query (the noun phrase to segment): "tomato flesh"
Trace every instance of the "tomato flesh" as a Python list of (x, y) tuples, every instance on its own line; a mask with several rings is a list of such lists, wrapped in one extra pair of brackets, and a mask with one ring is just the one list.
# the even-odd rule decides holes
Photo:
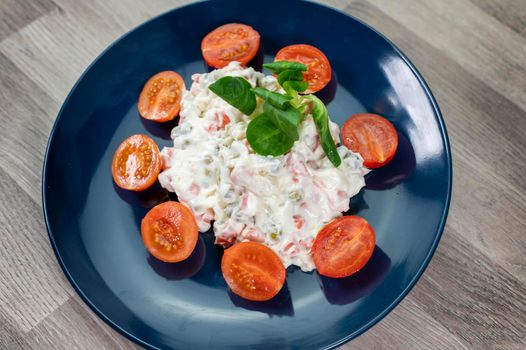
[(163, 71), (155, 75), (148, 80), (140, 94), (138, 105), (139, 113), (143, 118), (157, 122), (164, 122), (172, 120), (179, 114), (182, 95), (185, 88), (184, 81), (180, 75), (173, 71)]
[(158, 147), (152, 139), (145, 135), (138, 134), (130, 137), (123, 141), (115, 152), (112, 164), (112, 173), (115, 183), (120, 187), (127, 190), (138, 191), (144, 190), (154, 184), (161, 170), (162, 163)]
[(193, 251), (196, 245), (198, 237), (198, 226), (192, 211), (184, 205), (178, 202), (173, 201), (169, 201), (160, 204), (151, 209), (142, 220), (141, 227), (141, 233), (143, 241), (148, 251), (156, 258), (165, 262), (177, 262), (182, 261), (189, 257)]
[(206, 35), (202, 41), (201, 46), (202, 53), (205, 60), (208, 65), (215, 68), (223, 68), (233, 61), (237, 61), (246, 66), (255, 56), (259, 48), (260, 42), (260, 34), (251, 27), (247, 25), (236, 23), (231, 23), (220, 26)]
[(377, 114), (355, 114), (348, 119), (342, 128), (342, 141), (345, 146), (351, 150), (360, 154), (364, 160), (364, 166), (371, 168), (377, 168), (385, 165), (391, 161), (395, 154), (398, 146), (398, 136), (394, 127), (388, 120)]
[(307, 71), (303, 73), (304, 80), (308, 82), (309, 86), (305, 93), (313, 93), (322, 89), (330, 82), (332, 74), (332, 70), (328, 59), (322, 51), (313, 46), (304, 44), (299, 44), (295, 45), (291, 45), (283, 48), (276, 54), (275, 61), (290, 61), (299, 62), (307, 65)]
[(232, 292), (245, 299), (253, 301), (266, 301), (276, 296), (283, 286), (285, 281), (286, 273), (284, 266), (280, 258), (269, 248), (261, 243), (253, 242), (240, 242), (225, 250), (222, 260), (221, 265), (222, 272), (225, 279)]
[(364, 267), (371, 257), (373, 253), (376, 241), (375, 234), (372, 228), (365, 219), (357, 216), (344, 216), (334, 220), (321, 229), (317, 235), (312, 246), (313, 259), (317, 269), (320, 274), (328, 277), (339, 278), (350, 276)]

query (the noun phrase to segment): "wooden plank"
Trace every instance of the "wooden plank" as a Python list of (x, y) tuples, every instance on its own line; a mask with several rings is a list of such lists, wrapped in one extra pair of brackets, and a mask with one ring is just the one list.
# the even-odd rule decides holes
[(350, 1), (348, 0), (313, 0), (313, 2), (316, 2), (326, 6), (331, 7), (338, 10), (342, 10), (347, 7)]
[[(91, 32), (99, 34), (104, 31), (109, 40), (108, 44), (123, 34), (151, 18), (172, 9), (183, 5), (190, 2), (181, 0), (155, 0), (140, 2), (142, 1), (107, 1), (99, 0), (83, 2), (77, 2), (69, 0), (53, 0), (69, 15), (75, 18), (83, 28)], [(133, 11), (130, 11), (130, 7), (133, 7)], [(105, 37), (100, 39), (106, 39)]]
[[(366, 333), (354, 340), (342, 346), (341, 350), (372, 350), (376, 349), (387, 350), (396, 350), (400, 349), (409, 350), (415, 350), (430, 349), (434, 350), (451, 349), (469, 349), (469, 347), (451, 333), (441, 324), (436, 321), (433, 317), (423, 310), (410, 294), (390, 314)], [(415, 287), (416, 290), (423, 288), (418, 283)]]
[(57, 263), (48, 241), (46, 230), (43, 224), (41, 207), (35, 203), (5, 171), (0, 168), (0, 223), (0, 282), (0, 310), (24, 332), (28, 331), (69, 298), (73, 292)]
[(17, 67), (31, 76), (35, 83), (43, 89), (52, 97), (58, 101), (62, 102), (80, 75), (95, 58), (109, 45), (127, 31), (138, 25), (146, 19), (178, 5), (182, 1), (163, 1), (159, 0), (133, 4), (133, 11), (128, 10), (132, 5), (126, 2), (102, 1), (74, 2), (61, 0), (56, 2), (61, 6), (60, 10), (54, 10), (30, 24), (0, 43), (0, 52), (4, 53)]
[(2, 121), (2, 128), (0, 128), (0, 165), (30, 197), (36, 202), (40, 203), (41, 199), (40, 194), (43, 156), (50, 130), (59, 105), (53, 100), (26, 75), (4, 56), (0, 53), (0, 106), (0, 117)]
[(3, 310), (0, 306), (0, 349), (18, 349), (22, 348), (21, 339), (23, 334), (14, 321), (10, 319), (4, 314)]
[(26, 73), (44, 91), (57, 101), (62, 102), (73, 85), (83, 71), (90, 63), (116, 35), (112, 36), (109, 25), (104, 25), (105, 21), (101, 19), (97, 22), (100, 26), (100, 32), (97, 34), (80, 26), (77, 20), (68, 13), (61, 11), (55, 10), (41, 17), (0, 43), (0, 52), (6, 55), (18, 68)]
[(106, 325), (101, 326), (101, 321), (81, 304), (83, 302), (75, 296), (66, 302), (39, 324), (24, 336), (24, 341), (28, 344), (30, 349), (46, 349), (65, 350), (76, 349), (80, 350), (105, 349), (125, 350), (132, 349), (140, 349), (140, 347), (129, 341), (116, 332), (111, 329)]
[(437, 49), (446, 53), (469, 72), (494, 89), (506, 96), (526, 111), (526, 71), (524, 65), (526, 54), (526, 39), (479, 8), (466, 0), (445, 0), (441, 1), (429, 0), (416, 1), (408, 0), (391, 1), (387, 0), (368, 0), (374, 5)]
[(30, 347), (28, 343), (22, 338), (17, 338), (15, 339), (6, 341), (5, 346), (5, 348), (1, 342), (0, 341), (0, 345), (2, 345), (1, 349), (16, 350), (25, 350), (30, 349)]
[(526, 37), (526, 8), (524, 0), (469, 0), (490, 15), (494, 17), (524, 37)]
[(448, 223), (457, 231), (468, 237), (473, 244), (524, 282), (526, 282), (526, 268), (524, 261), (526, 246), (523, 235), (526, 230), (526, 182), (522, 173), (516, 169), (526, 168), (526, 141), (521, 130), (526, 130), (526, 114), (506, 97), (489, 87), (477, 77), (467, 72), (464, 66), (456, 62), (445, 52), (438, 50), (425, 41), (419, 39), (409, 30), (403, 27), (376, 7), (365, 1), (354, 1), (348, 9), (352, 14), (374, 26), (382, 32), (390, 33), (390, 37), (414, 62), (424, 75), (440, 105), (448, 128), (452, 149), (454, 167), (453, 196)]
[(2, 3), (0, 7), (0, 41), (4, 38), (17, 31), (33, 21), (56, 7), (52, 0), (38, 0), (30, 1), (8, 0), (2, 0)]
[(459, 338), (466, 342), (472, 349), (526, 349), (526, 324), (525, 320), (526, 310), (526, 287), (504, 269), (489, 259), (484, 253), (477, 249), (459, 232), (449, 228), (443, 237), (438, 249), (425, 275), (411, 294), (421, 307), (425, 310), (438, 322)]

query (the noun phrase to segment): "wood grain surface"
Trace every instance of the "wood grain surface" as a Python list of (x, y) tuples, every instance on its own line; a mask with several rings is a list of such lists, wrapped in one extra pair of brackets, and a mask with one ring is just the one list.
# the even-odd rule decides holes
[[(393, 40), (416, 65), (430, 86), (442, 110), (450, 136), (454, 167), (453, 195), (450, 212), (441, 243), (426, 272), (411, 292), (394, 311), (369, 331), (346, 345), (341, 349), (526, 349), (526, 0), (332, 0), (325, 3), (365, 21)], [(77, 296), (60, 269), (50, 246), (43, 221), (40, 192), (42, 163), (48, 136), (62, 102), (81, 73), (100, 52), (121, 35), (153, 16), (188, 2), (181, 0), (22, 0), (0, 0), (0, 259), (0, 349), (135, 349), (139, 348), (106, 325)]]

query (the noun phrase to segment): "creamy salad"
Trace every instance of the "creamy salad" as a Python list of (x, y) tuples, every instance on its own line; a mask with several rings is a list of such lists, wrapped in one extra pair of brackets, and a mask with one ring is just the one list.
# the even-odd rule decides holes
[[(349, 199), (360, 191), (364, 184), (364, 175), (368, 172), (360, 155), (343, 146), (337, 147), (343, 163), (337, 168), (328, 160), (320, 144), (317, 130), (311, 117), (307, 116), (300, 127), (300, 137), (288, 154), (275, 157), (257, 155), (251, 149), (244, 133), (251, 118), (243, 114), (208, 89), (209, 85), (224, 76), (239, 76), (244, 78), (254, 87), (258, 86), (274, 91), (282, 91), (275, 78), (242, 66), (234, 61), (224, 68), (204, 74), (196, 74), (192, 76), (193, 83), (189, 91), (185, 91), (182, 99), (179, 125), (173, 129), (171, 136), (175, 146), (164, 148), (161, 153), (165, 170), (159, 176), (159, 181), (164, 188), (177, 194), (180, 201), (192, 209), (201, 232), (209, 230), (212, 224), (216, 239), (216, 243), (225, 247), (241, 241), (255, 241), (263, 243), (275, 251), (286, 266), (297, 265), (304, 271), (315, 269), (310, 250), (317, 233), (323, 226), (349, 209)], [(339, 128), (335, 123), (329, 122), (331, 133), (336, 143), (339, 144)], [(262, 111), (259, 105), (253, 115), (257, 115)]]

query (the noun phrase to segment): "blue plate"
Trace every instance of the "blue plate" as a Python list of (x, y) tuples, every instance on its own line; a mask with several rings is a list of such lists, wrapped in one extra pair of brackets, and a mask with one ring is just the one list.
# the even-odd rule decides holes
[[(384, 317), (408, 292), (423, 272), (437, 246), (445, 223), (450, 199), (452, 166), (445, 127), (436, 103), (422, 78), (405, 56), (387, 39), (365, 24), (340, 12), (310, 2), (269, 0), (263, 2), (233, 1), (202, 2), (174, 10), (147, 22), (118, 40), (89, 67), (72, 90), (59, 113), (48, 144), (43, 175), (43, 206), (49, 237), (59, 262), (72, 285), (87, 304), (113, 328), (146, 348), (208, 349), (233, 348), (332, 348), (356, 337)], [(309, 43), (318, 47), (329, 57), (335, 78), (324, 92), (332, 119), (341, 125), (351, 114), (367, 111), (387, 116), (399, 132), (400, 144), (396, 157), (388, 166), (372, 172), (367, 178), (367, 187), (351, 200), (352, 212), (365, 217), (377, 232), (377, 247), (371, 260), (361, 272), (342, 280), (321, 278), (317, 273), (304, 273), (295, 268), (288, 269), (286, 285), (277, 297), (265, 303), (248, 302), (229, 293), (220, 271), (221, 248), (214, 246), (212, 232), (201, 234), (197, 248), (189, 261), (170, 266), (153, 259), (144, 248), (140, 235), (140, 221), (150, 207), (168, 198), (168, 194), (157, 187), (141, 194), (128, 193), (115, 187), (111, 175), (112, 155), (121, 141), (134, 133), (148, 133), (161, 147), (170, 145), (169, 132), (174, 125), (159, 125), (146, 122), (139, 117), (136, 103), (142, 87), (149, 77), (162, 70), (178, 70), (189, 87), (191, 74), (207, 70), (201, 57), (200, 44), (204, 35), (216, 27), (229, 21), (250, 24), (262, 35), (262, 58), (269, 60), (283, 46), (296, 43)]]

